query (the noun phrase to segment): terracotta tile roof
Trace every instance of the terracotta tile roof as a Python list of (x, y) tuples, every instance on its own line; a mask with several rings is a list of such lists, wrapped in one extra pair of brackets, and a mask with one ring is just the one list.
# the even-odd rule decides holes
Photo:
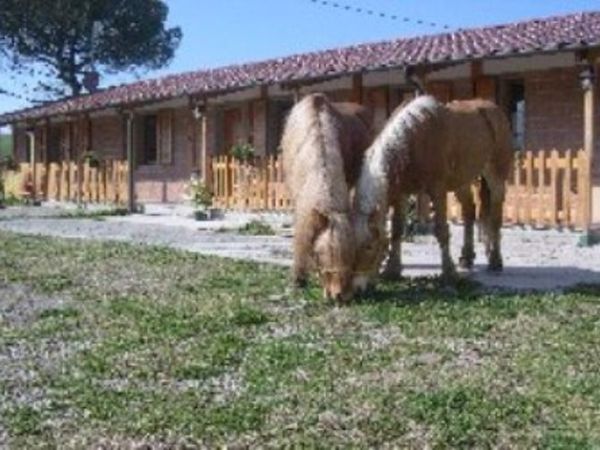
[(303, 54), (269, 60), (185, 73), (109, 88), (96, 93), (62, 100), (0, 116), (0, 124), (65, 114), (82, 112), (111, 107), (117, 107), (132, 103), (163, 100), (188, 95), (207, 94), (247, 87), (297, 81), (356, 72), (409, 65), (424, 65), (449, 61), (459, 61), (511, 55), (562, 51), (570, 49), (600, 46), (600, 11), (594, 11), (527, 21), (497, 26), (462, 30), (440, 34), (378, 42)]

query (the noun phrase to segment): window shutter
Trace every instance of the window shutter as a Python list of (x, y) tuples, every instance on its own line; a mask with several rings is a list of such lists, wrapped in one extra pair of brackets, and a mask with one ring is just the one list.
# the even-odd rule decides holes
[(158, 115), (157, 134), (157, 138), (159, 157), (158, 157), (160, 164), (172, 164), (173, 156), (172, 158), (173, 136), (173, 110), (166, 110), (160, 112)]

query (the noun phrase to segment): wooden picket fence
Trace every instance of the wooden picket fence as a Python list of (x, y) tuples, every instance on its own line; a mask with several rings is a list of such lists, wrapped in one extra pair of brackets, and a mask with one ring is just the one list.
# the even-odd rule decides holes
[[(507, 184), (506, 199), (503, 212), (504, 225), (524, 225), (543, 228), (563, 227), (577, 229), (585, 229), (584, 200), (583, 193), (591, 181), (586, 174), (587, 155), (583, 150), (573, 151), (569, 150), (561, 152), (554, 150), (523, 151), (517, 154), (512, 175)], [(448, 196), (448, 215), (450, 220), (460, 222), (462, 209), (452, 193)], [(476, 201), (478, 210), (480, 204)]]
[[(566, 227), (576, 229), (585, 229), (583, 191), (591, 181), (586, 176), (587, 156), (583, 150), (573, 151), (539, 150), (518, 152), (516, 156), (513, 173), (507, 184), (506, 201), (504, 207), (504, 224), (509, 225), (526, 225), (536, 227)], [(214, 197), (214, 206), (225, 209), (250, 211), (267, 210), (284, 211), (292, 209), (292, 203), (286, 192), (281, 162), (275, 157), (257, 158), (250, 162), (240, 162), (228, 156), (219, 156), (212, 159), (212, 182)], [(461, 222), (461, 207), (451, 192), (448, 197), (448, 216), (451, 221)], [(421, 199), (420, 204), (426, 204), (421, 209), (424, 215), (430, 214), (427, 202)]]
[(283, 211), (292, 209), (291, 201), (287, 194), (284, 184), (282, 165), (280, 160), (273, 156), (265, 158), (255, 158), (251, 161), (241, 162), (229, 156), (219, 156), (212, 159), (212, 187), (214, 198), (213, 202), (215, 207), (243, 211), (270, 210)]
[(73, 162), (51, 163), (36, 163), (35, 170), (31, 164), (25, 163), (20, 164), (17, 170), (9, 171), (4, 174), (7, 195), (12, 195), (18, 198), (31, 197), (35, 191), (35, 199), (50, 201), (79, 201), (87, 203), (104, 203), (125, 204), (127, 200), (127, 181), (128, 173), (126, 161), (116, 160), (103, 160), (98, 167), (91, 167), (88, 163), (80, 164)]

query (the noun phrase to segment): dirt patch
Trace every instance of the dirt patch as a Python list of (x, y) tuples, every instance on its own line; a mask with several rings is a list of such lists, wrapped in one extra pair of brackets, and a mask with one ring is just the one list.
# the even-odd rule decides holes
[(72, 307), (72, 303), (69, 298), (40, 294), (35, 292), (31, 289), (25, 286), (13, 284), (7, 285), (0, 284), (0, 325), (7, 325), (13, 327), (21, 327), (26, 326), (45, 312), (53, 310), (63, 310), (68, 307)]

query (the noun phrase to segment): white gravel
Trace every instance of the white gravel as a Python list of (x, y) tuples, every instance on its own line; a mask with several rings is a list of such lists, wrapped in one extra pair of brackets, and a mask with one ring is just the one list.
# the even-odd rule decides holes
[[(266, 215), (261, 218), (282, 230), (282, 235), (265, 237), (243, 236), (237, 234), (211, 231), (226, 228), (236, 228), (254, 216), (238, 214), (227, 220), (203, 223), (178, 214), (164, 215), (136, 215), (124, 217), (109, 217), (103, 220), (83, 219), (60, 219), (48, 217), (47, 208), (10, 208), (0, 212), (0, 229), (20, 233), (71, 238), (123, 241), (152, 245), (158, 245), (207, 254), (286, 265), (291, 265), (291, 241), (288, 230), (280, 227), (291, 223), (290, 218), (284, 215)], [(514, 228), (503, 230), (503, 249), (505, 269), (501, 275), (488, 274), (485, 270), (485, 259), (482, 246), (477, 243), (476, 250), (477, 254), (476, 265), (470, 276), (490, 287), (520, 290), (555, 290), (582, 283), (600, 283), (600, 246), (582, 247), (577, 246), (580, 234), (550, 230), (526, 230)], [(437, 243), (432, 236), (418, 237), (416, 242), (403, 244), (404, 276), (417, 276), (437, 274), (440, 270), (440, 258)], [(462, 240), (462, 227), (452, 225), (452, 255), (458, 257)]]

